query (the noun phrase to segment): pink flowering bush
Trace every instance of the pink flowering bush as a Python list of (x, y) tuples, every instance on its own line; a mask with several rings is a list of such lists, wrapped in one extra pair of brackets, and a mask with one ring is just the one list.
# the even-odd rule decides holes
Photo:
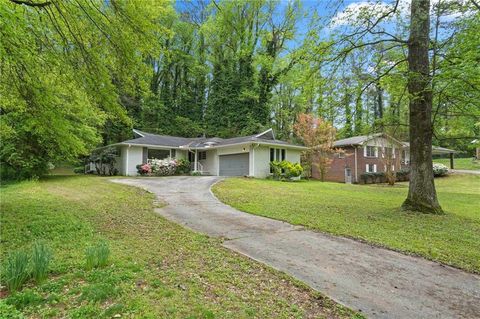
[(137, 168), (137, 172), (141, 175), (148, 175), (152, 173), (152, 169), (150, 164), (146, 163), (145, 164), (141, 164), (136, 166)]
[(138, 174), (146, 176), (165, 176), (187, 174), (190, 172), (190, 161), (183, 159), (168, 158), (164, 159), (151, 159), (148, 163), (140, 164), (136, 166)]

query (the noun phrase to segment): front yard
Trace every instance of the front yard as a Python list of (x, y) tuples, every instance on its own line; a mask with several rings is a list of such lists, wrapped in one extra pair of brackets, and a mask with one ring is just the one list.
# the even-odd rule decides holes
[[(153, 196), (140, 189), (111, 183), (106, 178), (87, 176), (53, 177), (40, 180), (4, 185), (1, 189), (1, 259), (3, 268), (6, 257), (14, 250), (30, 250), (33, 242), (41, 240), (53, 250), (53, 261), (48, 280), (38, 286), (30, 279), (20, 292), (5, 295), (0, 301), (0, 317), (5, 318), (7, 309), (12, 313), (15, 308), (29, 318), (247, 318), (349, 318), (357, 315), (281, 273), (223, 248), (220, 241), (187, 230), (153, 213)], [(86, 270), (85, 252), (87, 247), (104, 240), (111, 250), (108, 266)]]
[(400, 251), (416, 254), (473, 272), (480, 273), (480, 176), (470, 175), (454, 175), (443, 178), (435, 179), (440, 202), (447, 214), (437, 216), (402, 212), (399, 208), (406, 196), (409, 186), (405, 183), (398, 183), (393, 187), (382, 185), (357, 185), (312, 181), (305, 181), (294, 183), (265, 180), (235, 178), (226, 180), (214, 186), (213, 191), (220, 200), (245, 212), (286, 221), (293, 224), (306, 226), (312, 229), (329, 233), (358, 239)]
[[(455, 169), (466, 170), (480, 170), (480, 161), (478, 160), (474, 161), (471, 156), (470, 158), (455, 158), (454, 161), (454, 167)], [(438, 158), (433, 160), (434, 163), (440, 163), (445, 165), (450, 168), (450, 159), (448, 158)]]

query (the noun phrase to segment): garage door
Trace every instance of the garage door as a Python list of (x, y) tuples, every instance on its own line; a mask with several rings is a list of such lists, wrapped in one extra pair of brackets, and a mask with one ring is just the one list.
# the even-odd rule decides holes
[(219, 176), (245, 176), (249, 174), (249, 153), (244, 153), (240, 154), (220, 155), (219, 158)]

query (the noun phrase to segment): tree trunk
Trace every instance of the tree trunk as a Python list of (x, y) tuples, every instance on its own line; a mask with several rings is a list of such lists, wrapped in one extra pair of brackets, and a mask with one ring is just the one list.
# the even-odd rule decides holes
[(438, 202), (434, 182), (432, 163), (432, 123), (431, 119), (432, 107), (432, 100), (431, 79), (429, 71), (429, 61), (428, 50), (429, 42), (430, 0), (412, 0), (411, 10), (410, 37), (408, 47), (408, 63), (409, 67), (408, 90), (410, 95), (409, 108), (409, 115), (410, 123), (409, 127), (410, 143), (410, 180), (408, 196), (402, 206), (403, 209), (426, 213), (443, 213)]

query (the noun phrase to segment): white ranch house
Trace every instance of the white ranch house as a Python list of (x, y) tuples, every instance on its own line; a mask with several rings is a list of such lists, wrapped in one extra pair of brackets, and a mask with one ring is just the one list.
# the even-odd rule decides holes
[(285, 160), (295, 163), (300, 162), (301, 152), (307, 148), (303, 146), (293, 144), (275, 139), (274, 130), (270, 129), (259, 134), (255, 135), (225, 139), (219, 138), (189, 138), (152, 134), (133, 129), (135, 138), (107, 146), (108, 147), (116, 147), (119, 152), (116, 167), (121, 175), (132, 176), (137, 175), (137, 165), (147, 162), (152, 159), (161, 159), (168, 158), (187, 159), (191, 162), (192, 170), (205, 175), (230, 176), (249, 176), (263, 178), (270, 174), (270, 162), (276, 160)]

